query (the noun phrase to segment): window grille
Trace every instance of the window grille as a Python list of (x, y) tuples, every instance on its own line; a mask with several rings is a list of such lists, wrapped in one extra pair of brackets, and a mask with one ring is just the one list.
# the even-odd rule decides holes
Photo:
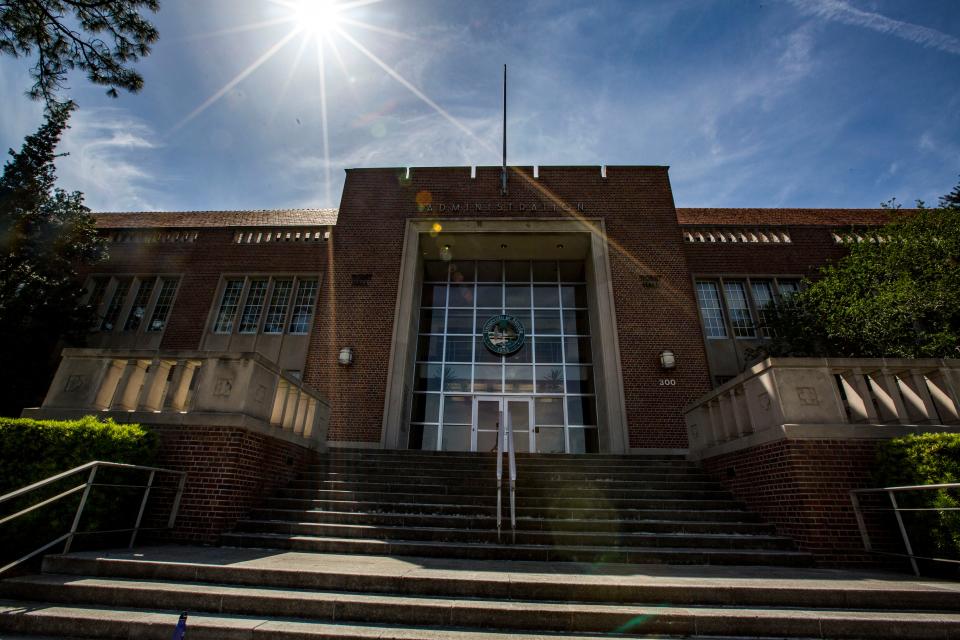
[(696, 282), (698, 299), (703, 319), (705, 332), (708, 338), (723, 338), (727, 336), (719, 294), (717, 285), (713, 282)]
[(247, 296), (242, 313), (238, 331), (243, 334), (254, 334), (257, 332), (260, 319), (264, 306), (268, 285), (268, 279), (256, 279), (251, 281)]
[(268, 334), (280, 334), (283, 332), (284, 324), (293, 286), (292, 280), (275, 280), (274, 286), (264, 326), (263, 333)]
[(296, 334), (304, 334), (308, 333), (318, 285), (317, 280), (300, 280), (298, 286), (297, 291), (291, 315), (291, 319), (289, 327), (289, 333)]
[(231, 333), (235, 316), (239, 305), (239, 301), (244, 282), (241, 278), (233, 280), (228, 280), (223, 294), (214, 329), (215, 333)]
[(158, 332), (164, 329), (171, 309), (174, 296), (179, 282), (179, 278), (161, 278), (161, 283), (160, 292), (156, 301), (150, 322), (146, 328), (146, 332)]

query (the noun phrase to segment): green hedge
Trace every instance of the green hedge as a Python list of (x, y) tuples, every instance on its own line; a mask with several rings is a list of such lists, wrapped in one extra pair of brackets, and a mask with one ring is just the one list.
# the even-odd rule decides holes
[[(874, 479), (878, 486), (903, 486), (960, 482), (960, 433), (930, 433), (899, 438), (883, 443), (878, 450)], [(904, 518), (915, 554), (960, 559), (960, 511), (947, 512), (919, 512), (905, 513)], [(960, 507), (960, 490), (911, 492), (897, 495), (899, 504), (904, 507), (929, 507), (952, 508)]]
[[(137, 424), (119, 424), (111, 420), (101, 421), (91, 415), (78, 420), (64, 421), (0, 418), (0, 495), (95, 460), (154, 466), (156, 460), (157, 442), (155, 435)], [(35, 549), (68, 531), (80, 500), (80, 493), (76, 493), (1, 526), (0, 536), (5, 542), (0, 551), (0, 560), (10, 560)], [(79, 531), (101, 531), (132, 526), (143, 494), (143, 489), (95, 486), (91, 489)], [(84, 482), (88, 475), (84, 473), (70, 476), (27, 495), (0, 505), (0, 515), (10, 514)], [(96, 482), (117, 484), (144, 485), (146, 478), (145, 472), (104, 468), (97, 471)], [(77, 538), (76, 548), (119, 545), (119, 539), (91, 534)]]

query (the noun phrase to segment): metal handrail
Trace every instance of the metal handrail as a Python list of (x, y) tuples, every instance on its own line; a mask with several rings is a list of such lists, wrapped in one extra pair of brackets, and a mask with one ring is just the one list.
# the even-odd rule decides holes
[[(175, 523), (187, 476), (186, 472), (155, 467), (100, 461), (92, 461), (85, 464), (55, 475), (4, 495), (0, 496), (0, 504), (22, 496), (76, 474), (90, 470), (85, 482), (3, 518), (0, 521), (1, 525), (82, 490), (83, 493), (72, 522), (70, 531), (22, 557), (0, 568), (0, 574), (66, 540), (63, 552), (68, 554), (76, 535), (131, 532), (129, 547), (132, 548), (140, 531), (172, 529)], [(79, 532), (77, 529), (92, 486), (143, 488), (144, 492), (135, 524), (132, 528), (103, 531)], [(179, 476), (178, 486), (166, 527), (140, 527), (150, 493), (157, 473), (167, 473)], [(94, 483), (97, 471), (101, 467), (143, 471), (150, 472), (146, 485), (119, 485), (115, 483)]]
[[(935, 511), (939, 512), (954, 511), (960, 511), (960, 508), (950, 507), (904, 508), (899, 506), (895, 494), (910, 491), (949, 489), (960, 489), (960, 483), (943, 483), (939, 484), (920, 485), (859, 489), (854, 489), (849, 492), (860, 534), (866, 551), (872, 553), (908, 558), (915, 575), (921, 576), (916, 560), (920, 559), (955, 564), (960, 564), (960, 560), (922, 556), (915, 555), (900, 512)], [(864, 511), (879, 512), (894, 512), (907, 554), (902, 554), (877, 551), (873, 549), (863, 516)], [(866, 509), (860, 504), (859, 494), (886, 493), (891, 503), (891, 508), (876, 507)]]
[(505, 412), (501, 409), (498, 427), (497, 467), (497, 531), (498, 543), (501, 539), (502, 519), (502, 487), (503, 465), (503, 453), (506, 452), (508, 456), (508, 464), (510, 499), (510, 511), (512, 542), (516, 542), (516, 510), (515, 501), (516, 479), (516, 467), (512, 425), (509, 418), (509, 409)]

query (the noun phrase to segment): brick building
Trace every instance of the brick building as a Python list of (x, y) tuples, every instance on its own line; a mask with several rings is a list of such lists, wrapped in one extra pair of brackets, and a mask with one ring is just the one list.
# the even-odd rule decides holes
[[(511, 167), (507, 194), (500, 194), (500, 168), (349, 169), (339, 210), (321, 210), (97, 214), (97, 225), (109, 241), (110, 259), (88, 274), (89, 297), (101, 316), (88, 341), (96, 349), (172, 352), (257, 353), (291, 379), (319, 391), (329, 405), (329, 445), (490, 451), (501, 411), (510, 417), (518, 451), (621, 453), (686, 449), (683, 407), (744, 369), (744, 349), (764, 338), (763, 305), (798, 288), (801, 279), (842, 254), (859, 229), (885, 222), (883, 210), (725, 209), (676, 209), (666, 167), (545, 167)], [(508, 316), (500, 337), (513, 352), (498, 354), (483, 334), (488, 318)], [(173, 382), (176, 363), (163, 370)]]

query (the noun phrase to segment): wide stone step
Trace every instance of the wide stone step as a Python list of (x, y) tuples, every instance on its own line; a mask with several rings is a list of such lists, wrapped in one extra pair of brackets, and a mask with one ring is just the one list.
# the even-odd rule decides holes
[[(480, 487), (486, 488), (496, 488), (496, 478), (457, 478), (442, 482), (406, 477), (373, 479), (361, 478), (347, 480), (341, 479), (301, 479), (290, 482), (287, 488), (312, 490), (327, 489), (361, 491), (430, 491), (438, 493), (467, 493)], [(588, 490), (606, 493), (625, 491), (727, 492), (719, 483), (707, 481), (667, 481), (571, 480), (542, 482), (523, 477), (517, 480), (517, 490), (535, 494), (545, 492), (551, 493)]]
[(499, 535), (495, 528), (482, 529), (405, 526), (401, 527), (365, 524), (338, 524), (265, 520), (245, 520), (237, 524), (236, 532), (269, 533), (309, 536), (404, 541), (494, 543), (507, 536), (520, 545), (589, 546), (597, 547), (668, 548), (681, 547), (703, 549), (793, 550), (792, 541), (782, 537), (757, 535), (660, 533), (644, 532), (546, 531), (532, 531), (521, 529), (511, 534), (509, 521), (503, 523), (503, 532)]
[[(453, 469), (432, 473), (421, 473), (417, 468), (409, 468), (405, 473), (397, 472), (385, 473), (374, 469), (367, 471), (350, 470), (346, 471), (303, 471), (297, 475), (296, 481), (320, 481), (324, 480), (390, 482), (401, 478), (412, 483), (450, 483), (468, 481), (495, 481), (495, 470), (486, 470), (482, 473), (475, 473)], [(532, 472), (521, 470), (517, 476), (522, 482), (534, 485), (549, 485), (559, 482), (592, 483), (641, 482), (703, 482), (717, 484), (714, 479), (702, 473), (685, 472), (675, 473), (637, 473), (623, 474), (572, 472)], [(505, 466), (504, 473), (508, 473)]]
[[(325, 459), (336, 460), (379, 459), (413, 460), (430, 459), (436, 460), (451, 459), (462, 461), (477, 460), (495, 460), (497, 454), (489, 452), (473, 452), (379, 449), (351, 449), (331, 448), (325, 455)], [(545, 463), (584, 462), (588, 463), (613, 461), (641, 463), (647, 461), (663, 461), (686, 462), (686, 456), (682, 454), (547, 454), (523, 452), (515, 452), (516, 458), (524, 462), (540, 461)]]
[(698, 567), (563, 563), (544, 564), (507, 561), (472, 562), (454, 559), (404, 558), (283, 552), (265, 553), (254, 549), (165, 546), (105, 552), (85, 552), (45, 557), (43, 567), (46, 572), (90, 577), (166, 580), (248, 586), (390, 594), (606, 603), (758, 607), (802, 607), (806, 609), (901, 609), (957, 612), (960, 608), (960, 583), (928, 579), (914, 580), (909, 575), (799, 568), (702, 566)]
[[(517, 520), (518, 529), (534, 531), (650, 532), (691, 533), (728, 533), (770, 535), (774, 533), (774, 526), (757, 522), (675, 520), (669, 519), (575, 519), (522, 517)], [(350, 512), (319, 510), (297, 510), (253, 509), (250, 519), (325, 523), (336, 524), (364, 524), (382, 526), (428, 526), (454, 528), (491, 529), (495, 527), (495, 516), (415, 514), (404, 513)]]
[[(641, 507), (669, 502), (676, 508), (736, 508), (741, 505), (726, 492), (697, 492), (663, 491), (625, 492), (612, 495), (590, 489), (556, 494), (518, 491), (516, 497), (518, 504), (522, 503), (526, 506), (539, 506), (543, 504), (570, 506), (596, 506), (604, 504), (614, 507)], [(495, 504), (496, 490), (484, 493), (461, 494), (457, 493), (348, 491), (344, 490), (302, 490), (286, 488), (276, 492), (276, 499), (331, 500), (350, 500), (388, 502), (394, 501), (429, 504), (455, 502), (460, 504), (481, 505)]]
[[(351, 627), (375, 624), (410, 625), (422, 630), (489, 629), (529, 632), (585, 633), (666, 634), (674, 636), (713, 635), (853, 638), (857, 637), (948, 638), (960, 633), (960, 615), (947, 613), (818, 611), (812, 612), (789, 609), (735, 609), (711, 607), (694, 608), (648, 605), (629, 606), (580, 603), (398, 596), (298, 590), (282, 590), (194, 583), (118, 580), (48, 575), (11, 580), (11, 589), (27, 601), (63, 604), (52, 608), (30, 607), (32, 616), (8, 602), (0, 603), (0, 625), (19, 632), (37, 629), (47, 634), (62, 629), (42, 624), (56, 617), (62, 622), (69, 611), (82, 620), (91, 603), (110, 602), (109, 609), (102, 609), (94, 626), (114, 638), (115, 628), (107, 628), (112, 618), (124, 615), (134, 637), (144, 637), (136, 625), (148, 623), (143, 631), (157, 634), (163, 620), (130, 619), (129, 614), (138, 610), (163, 615), (152, 607), (162, 602), (168, 611), (188, 610), (195, 613), (188, 618), (188, 637), (202, 637), (221, 626), (221, 638), (238, 637), (242, 631), (257, 637), (330, 636), (331, 629), (314, 632), (317, 622), (340, 624), (335, 637), (351, 636)], [(392, 637), (399, 629), (381, 629), (375, 638)], [(267, 625), (270, 635), (260, 632), (261, 625), (251, 625), (258, 618)], [(215, 616), (207, 631), (203, 614)], [(176, 622), (176, 614), (170, 613), (170, 632)], [(276, 620), (272, 629), (268, 620)]]
[[(445, 464), (427, 462), (419, 463), (363, 462), (340, 462), (315, 465), (304, 470), (308, 472), (378, 472), (390, 474), (413, 472), (420, 474), (462, 472), (477, 475), (495, 475), (496, 463), (471, 465), (452, 462)], [(697, 466), (688, 463), (647, 465), (640, 466), (616, 464), (606, 465), (596, 465), (569, 463), (563, 465), (521, 464), (515, 465), (519, 473), (581, 473), (617, 475), (701, 472)]]
[(222, 535), (222, 542), (226, 545), (252, 548), (281, 549), (312, 552), (458, 558), (480, 560), (484, 559), (553, 562), (610, 562), (636, 564), (700, 564), (810, 566), (812, 559), (808, 554), (783, 550), (747, 550), (703, 549), (679, 547), (669, 548), (639, 548), (579, 545), (575, 546), (504, 544), (483, 544), (464, 542), (434, 542), (406, 540), (364, 539), (281, 534), (236, 532)]
[[(692, 509), (689, 504), (673, 500), (652, 502), (647, 500), (642, 504), (631, 503), (627, 506), (594, 503), (588, 507), (550, 504), (532, 506), (518, 504), (516, 510), (518, 517), (627, 519), (656, 518), (703, 520), (723, 520), (753, 522), (759, 521), (757, 515), (742, 509), (740, 505), (713, 507), (700, 505)], [(406, 502), (396, 501), (330, 500), (283, 498), (272, 498), (265, 501), (264, 508), (290, 510), (326, 510), (346, 512), (417, 513), (435, 514), (496, 516), (496, 503), (494, 494), (493, 499), (484, 504)]]

